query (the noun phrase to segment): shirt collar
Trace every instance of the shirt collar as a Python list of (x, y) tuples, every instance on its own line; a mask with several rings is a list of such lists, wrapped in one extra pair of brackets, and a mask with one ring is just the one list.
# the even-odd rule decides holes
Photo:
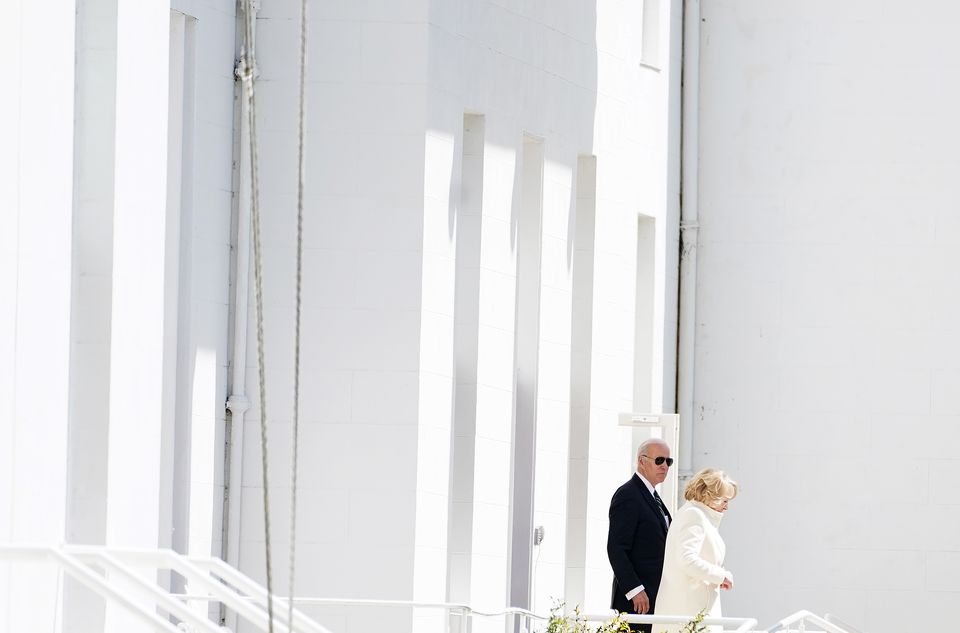
[(652, 497), (655, 491), (655, 487), (638, 471), (636, 471), (636, 474), (644, 484), (648, 490)]

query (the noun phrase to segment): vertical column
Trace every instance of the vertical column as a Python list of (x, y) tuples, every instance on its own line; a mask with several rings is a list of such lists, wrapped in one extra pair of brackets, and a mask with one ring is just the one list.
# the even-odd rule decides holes
[[(169, 403), (164, 402), (165, 334), (165, 301), (168, 296), (168, 226), (167, 214), (169, 46), (170, 13), (168, 0), (119, 0), (117, 10), (117, 58), (114, 215), (109, 452), (108, 460), (106, 542), (113, 546), (157, 547), (160, 537), (161, 474), (164, 414)], [(135, 623), (126, 621), (121, 612), (107, 608), (107, 631), (139, 631)]]
[[(217, 266), (218, 261), (226, 261), (226, 250), (216, 244), (198, 244), (195, 200), (197, 185), (194, 179), (196, 144), (195, 122), (197, 115), (196, 81), (197, 67), (197, 18), (174, 13), (177, 23), (182, 30), (181, 77), (182, 92), (181, 96), (182, 120), (179, 170), (182, 175), (180, 191), (180, 312), (178, 320), (178, 415), (178, 435), (189, 435), (189, 465), (178, 472), (189, 479), (178, 479), (177, 490), (186, 496), (186, 525), (177, 523), (176, 528), (187, 532), (188, 538), (183, 551), (195, 555), (209, 555), (214, 551), (215, 499), (215, 482), (224, 462), (218, 458), (217, 439), (218, 416), (223, 416), (221, 390), (218, 386), (218, 368), (226, 361), (218, 356), (217, 328), (200, 327), (196, 322), (202, 310), (216, 314), (217, 306), (225, 316), (225, 304), (213, 306), (218, 283), (226, 287), (230, 282), (225, 272), (205, 285), (197, 283), (198, 271)], [(204, 304), (196, 305), (193, 296), (204, 298)]]
[(162, 481), (165, 486), (161, 508), (169, 511), (169, 516), (161, 519), (160, 545), (184, 552), (188, 536), (189, 508), (189, 477), (192, 444), (189, 440), (191, 416), (190, 384), (193, 371), (189, 346), (190, 312), (190, 281), (189, 258), (192, 233), (190, 222), (192, 209), (189, 198), (190, 182), (190, 139), (186, 134), (192, 113), (187, 102), (192, 93), (187, 80), (190, 72), (187, 25), (190, 20), (182, 12), (170, 11), (168, 155), (168, 235), (175, 236), (179, 244), (178, 279), (176, 300), (166, 306), (165, 322), (176, 321), (176, 331), (165, 328), (168, 339), (165, 353), (175, 364), (172, 371), (165, 373), (167, 394), (162, 401), (173, 402), (173, 420), (165, 420), (164, 470), (173, 470), (173, 476)]
[[(0, 99), (0, 134), (6, 142), (0, 144), (0, 219), (4, 229), (0, 233), (0, 292), (2, 297), (15, 297), (17, 290), (20, 207), (20, 99), (15, 98)], [(5, 301), (0, 304), (0, 507), (11, 509), (14, 489), (13, 484), (15, 422), (16, 317), (16, 302)], [(0, 51), (11, 71), (11, 81), (20, 82), (23, 32), (22, 27), (22, 0), (16, 0), (7, 7), (4, 20), (0, 21)], [(0, 562), (0, 625), (6, 630), (10, 629), (9, 615), (11, 570), (9, 565)], [(7, 543), (12, 537), (13, 513), (5, 512), (0, 517), (0, 540)]]
[(511, 564), (510, 601), (511, 606), (529, 607), (532, 557), (533, 503), (536, 436), (538, 356), (539, 350), (541, 251), (544, 152), (542, 140), (524, 137), (521, 171), (519, 222), (517, 234), (517, 291), (516, 314), (514, 448), (512, 478), (511, 521), (512, 525), (510, 555)]
[(655, 286), (656, 261), (655, 254), (656, 221), (654, 217), (639, 216), (638, 220), (634, 352), (634, 381), (633, 412), (653, 412), (653, 378), (659, 372), (658, 365), (662, 364), (662, 358), (658, 355), (654, 359), (654, 322), (656, 301)]
[[(75, 156), (76, 209), (74, 215), (74, 302), (72, 320), (70, 441), (68, 463), (70, 494), (67, 507), (67, 543), (102, 544), (105, 538), (107, 457), (109, 402), (114, 150), (113, 143), (103, 141), (114, 137), (116, 38), (116, 0), (86, 0), (77, 6), (77, 56)], [(71, 577), (64, 580), (64, 630), (70, 633), (103, 630), (104, 600)]]
[[(454, 384), (454, 338), (456, 259), (457, 246), (454, 222), (459, 201), (453, 193), (459, 191), (460, 159), (457, 134), (446, 134), (438, 130), (428, 130), (425, 137), (423, 239), (418, 390), (416, 501), (414, 540), (413, 598), (420, 601), (441, 600), (446, 594), (447, 549), (452, 419)], [(444, 614), (431, 609), (413, 609), (412, 631), (443, 631), (447, 629)]]
[(477, 405), (477, 378), (482, 214), (483, 192), (484, 117), (480, 115), (464, 115), (461, 172), (461, 203), (457, 223), (457, 256), (454, 340), (455, 374), (453, 446), (451, 481), (451, 511), (448, 544), (448, 601), (466, 603), (470, 602), (470, 582), (473, 536), (473, 511), (476, 457)]
[[(164, 326), (162, 418), (159, 547), (170, 548), (176, 544), (180, 552), (186, 536), (186, 513), (182, 504), (183, 496), (176, 494), (174, 479), (183, 480), (181, 470), (188, 467), (191, 451), (190, 442), (185, 440), (189, 432), (190, 402), (187, 396), (191, 366), (186, 351), (180, 343), (189, 341), (189, 268), (184, 276), (186, 283), (180, 284), (180, 254), (188, 255), (191, 232), (189, 222), (190, 204), (184, 205), (183, 188), (189, 189), (189, 173), (184, 170), (184, 150), (189, 151), (189, 142), (184, 135), (187, 118), (185, 99), (187, 95), (185, 88), (186, 16), (178, 11), (169, 11), (168, 18), (170, 23), (168, 56), (167, 161), (166, 223), (163, 321)], [(183, 334), (184, 341), (178, 341), (178, 334)]]
[[(166, 341), (165, 402), (164, 428), (163, 483), (167, 489), (162, 495), (161, 509), (169, 509), (169, 517), (161, 519), (160, 545), (184, 553), (210, 555), (212, 531), (212, 492), (209, 485), (192, 486), (193, 473), (208, 472), (204, 484), (212, 480), (212, 468), (200, 466), (207, 460), (212, 460), (216, 452), (207, 432), (213, 425), (201, 417), (194, 418), (194, 406), (216, 397), (216, 381), (209, 378), (215, 357), (214, 353), (200, 353), (196, 348), (193, 324), (194, 271), (192, 267), (194, 222), (194, 87), (196, 19), (177, 11), (170, 11), (168, 162), (167, 260), (168, 272), (166, 314)], [(190, 530), (193, 519), (206, 522), (206, 530), (197, 530), (196, 534), (205, 534), (204, 543), (194, 551), (190, 546), (195, 533)], [(171, 590), (189, 592), (177, 576), (171, 579)], [(198, 503), (194, 514), (194, 495), (200, 496), (209, 493), (206, 505)], [(208, 611), (207, 605), (193, 605), (202, 614)]]
[[(3, 402), (0, 423), (4, 447), (0, 452), (0, 495), (5, 517), (0, 523), (0, 541), (56, 544), (64, 539), (67, 495), (66, 465), (67, 461), (72, 253), (75, 2), (68, 0), (37, 4), (23, 0), (6, 11), (0, 33), (9, 82), (15, 88), (0, 111), (0, 169), (0, 198), (3, 256), (0, 283), (4, 299), (0, 312), (0, 357), (0, 393)], [(59, 631), (59, 589), (56, 571), (52, 567), (20, 566), (0, 570), (0, 629), (7, 631)]]
[(566, 574), (565, 578), (564, 599), (568, 605), (585, 604), (587, 510), (589, 467), (593, 306), (596, 193), (596, 156), (583, 156), (578, 159), (576, 181), (576, 218), (574, 242), (572, 296), (569, 463), (567, 510)]
[(643, 0), (641, 44), (641, 60), (643, 64), (656, 68), (660, 68), (660, 32), (661, 28), (660, 7), (660, 0)]
[(550, 608), (553, 599), (563, 595), (564, 587), (570, 406), (572, 317), (572, 243), (574, 231), (574, 167), (567, 162), (573, 153), (559, 140), (551, 145), (543, 165), (541, 263), (537, 386), (532, 535), (531, 610), (542, 614)]
[[(477, 383), (476, 428), (474, 444), (474, 472), (483, 474), (473, 478), (470, 563), (469, 604), (501, 604), (509, 590), (509, 563), (512, 436), (515, 343), (517, 251), (515, 241), (519, 153), (515, 147), (497, 144), (489, 139), (514, 137), (515, 129), (487, 117), (484, 124), (483, 167), (477, 345)], [(483, 618), (472, 621), (473, 633), (502, 633), (505, 622), (496, 618)]]

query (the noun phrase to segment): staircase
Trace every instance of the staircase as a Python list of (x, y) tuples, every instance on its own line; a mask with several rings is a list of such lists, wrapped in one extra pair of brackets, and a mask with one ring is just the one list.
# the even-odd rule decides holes
[[(0, 561), (15, 563), (52, 563), (65, 573), (140, 623), (149, 626), (151, 630), (167, 633), (231, 633), (230, 629), (214, 623), (206, 615), (210, 603), (218, 603), (231, 610), (246, 622), (245, 630), (281, 633), (331, 633), (298, 610), (293, 610), (292, 625), (288, 618), (288, 604), (286, 600), (273, 597), (273, 629), (269, 625), (267, 591), (253, 580), (218, 559), (182, 555), (168, 549), (144, 550), (87, 546), (62, 546), (0, 545)], [(190, 595), (171, 593), (156, 583), (157, 574), (165, 572), (177, 574), (194, 593)]]

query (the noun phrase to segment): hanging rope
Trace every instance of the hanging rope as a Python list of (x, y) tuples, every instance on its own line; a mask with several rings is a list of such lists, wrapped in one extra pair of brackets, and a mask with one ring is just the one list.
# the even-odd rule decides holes
[(292, 631), (294, 603), (296, 536), (299, 416), (300, 400), (300, 346), (302, 303), (303, 216), (305, 179), (305, 95), (307, 27), (307, 0), (301, 0), (300, 23), (300, 53), (298, 136), (297, 234), (296, 273), (296, 302), (294, 368), (294, 406), (292, 424), (291, 505), (289, 547), (289, 580), (288, 625)]
[(256, 106), (254, 84), (255, 55), (253, 33), (254, 20), (252, 0), (243, 0), (246, 55), (241, 75), (247, 104), (250, 152), (251, 190), (251, 228), (254, 250), (255, 306), (260, 414), (262, 485), (263, 491), (268, 621), (268, 633), (274, 632), (271, 538), (269, 514), (269, 494), (267, 428), (267, 406), (265, 376), (262, 292), (262, 273), (258, 168), (258, 149), (256, 127)]
[[(262, 288), (263, 289), (259, 190), (258, 146), (256, 128), (256, 105), (254, 85), (255, 58), (253, 33), (254, 23), (252, 0), (243, 0), (246, 53), (241, 75), (247, 106), (250, 149), (251, 193), (251, 229), (254, 251), (255, 305), (260, 413), (261, 458), (264, 517), (268, 623), (268, 633), (274, 632), (273, 590), (269, 492), (267, 419)], [(294, 370), (294, 400), (292, 428), (291, 503), (289, 550), (289, 595), (287, 619), (288, 629), (293, 630), (293, 601), (295, 581), (297, 493), (300, 386), (300, 354), (302, 303), (303, 218), (305, 173), (305, 104), (307, 0), (301, 0), (300, 25), (300, 56), (298, 134), (297, 244), (296, 265), (296, 292)]]

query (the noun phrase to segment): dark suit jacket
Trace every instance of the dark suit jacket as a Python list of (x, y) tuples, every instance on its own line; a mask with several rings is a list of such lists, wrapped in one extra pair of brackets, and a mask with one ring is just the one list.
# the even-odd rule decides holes
[(613, 495), (609, 512), (609, 528), (607, 544), (608, 557), (614, 573), (611, 607), (620, 612), (635, 613), (632, 603), (624, 594), (642, 584), (650, 600), (651, 613), (653, 613), (663, 567), (667, 527), (656, 501), (638, 475), (634, 474), (632, 478), (620, 487)]

